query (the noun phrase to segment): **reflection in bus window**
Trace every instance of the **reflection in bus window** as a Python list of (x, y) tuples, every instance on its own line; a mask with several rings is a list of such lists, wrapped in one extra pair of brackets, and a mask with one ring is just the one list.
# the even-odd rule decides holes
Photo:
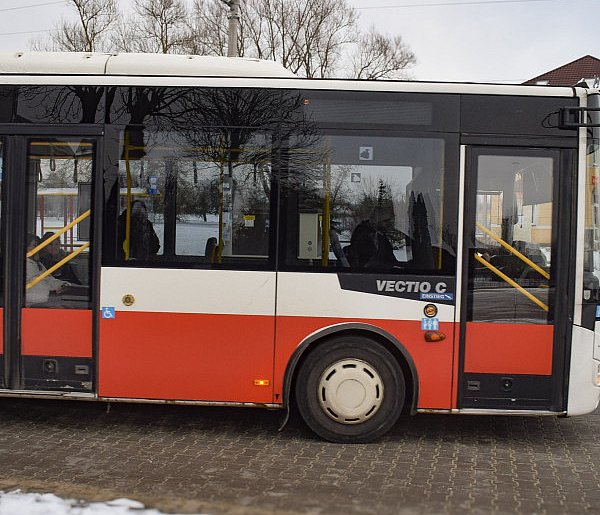
[(586, 174), (585, 219), (584, 246), (583, 301), (596, 303), (600, 298), (600, 204), (598, 190), (600, 179), (600, 148), (598, 139), (592, 139), (588, 147)]
[(297, 242), (288, 241), (287, 263), (295, 266), (338, 267), (353, 271), (453, 270), (455, 259), (454, 242), (450, 232), (444, 231), (443, 213), (445, 154), (444, 139), (349, 136), (327, 135), (311, 151), (311, 158), (300, 159), (297, 153), (290, 152), (290, 178), (286, 192), (288, 200), (288, 219), (297, 221)]
[(469, 299), (470, 321), (482, 321), (548, 323), (554, 288), (551, 278), (552, 230), (553, 158), (547, 157), (504, 155), (482, 155), (478, 157), (477, 174), (476, 215), (473, 241), (475, 262)]
[(56, 86), (25, 85), (21, 86), (0, 86), (0, 122), (5, 123), (71, 124), (88, 123), (102, 123), (104, 119), (104, 88), (99, 86)]
[[(120, 203), (117, 242), (117, 252), (123, 261), (184, 260), (217, 264), (241, 259), (264, 260), (268, 258), (271, 173), (271, 137), (265, 134), (248, 132), (244, 142), (238, 141), (235, 148), (231, 147), (228, 129), (216, 130), (208, 129), (187, 134), (188, 143), (181, 143), (181, 134), (148, 130), (135, 133), (127, 132), (121, 136), (122, 158), (119, 164), (120, 184)], [(144, 211), (143, 222), (135, 215), (137, 206), (138, 212)], [(130, 141), (144, 142), (131, 146)], [(128, 221), (128, 205), (132, 207)]]
[(91, 300), (89, 284), (90, 272), (90, 245), (91, 189), (93, 170), (94, 142), (77, 138), (66, 140), (56, 139), (30, 142), (28, 156), (28, 179), (27, 202), (32, 208), (28, 209), (25, 290), (26, 305), (36, 307), (89, 308)]

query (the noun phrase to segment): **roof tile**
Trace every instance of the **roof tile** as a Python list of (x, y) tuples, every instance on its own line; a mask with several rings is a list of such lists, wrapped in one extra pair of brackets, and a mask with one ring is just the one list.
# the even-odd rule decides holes
[(600, 59), (590, 55), (586, 55), (569, 63), (524, 82), (523, 84), (536, 84), (541, 81), (548, 81), (548, 85), (557, 86), (574, 86), (582, 79), (592, 79), (600, 76)]

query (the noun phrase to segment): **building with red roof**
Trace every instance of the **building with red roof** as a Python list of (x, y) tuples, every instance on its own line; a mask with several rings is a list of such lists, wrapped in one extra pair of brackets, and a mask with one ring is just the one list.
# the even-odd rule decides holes
[(582, 57), (543, 74), (528, 80), (522, 84), (535, 85), (568, 86), (574, 86), (584, 80), (589, 87), (596, 87), (600, 86), (600, 59), (589, 55)]

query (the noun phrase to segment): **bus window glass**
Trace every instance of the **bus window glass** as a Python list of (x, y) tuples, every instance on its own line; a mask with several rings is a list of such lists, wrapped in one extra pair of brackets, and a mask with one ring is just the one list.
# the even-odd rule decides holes
[(287, 198), (288, 232), (298, 235), (294, 242), (288, 236), (286, 264), (291, 265), (338, 269), (346, 271), (368, 271), (453, 270), (455, 262), (454, 230), (444, 231), (444, 216), (442, 203), (444, 199), (445, 141), (440, 138), (328, 135), (321, 138), (310, 151), (310, 158), (299, 159), (301, 153), (290, 150), (289, 178), (286, 193)]
[(93, 141), (76, 138), (67, 140), (30, 141), (28, 149), (27, 198), (27, 215), (25, 302), (26, 307), (74, 308), (88, 308), (90, 304), (90, 242), (91, 194), (94, 148)]
[[(107, 239), (114, 239), (115, 251), (107, 258), (121, 264), (185, 262), (199, 266), (203, 265), (260, 268), (271, 267), (274, 257), (269, 255), (272, 225), (270, 217), (272, 170), (274, 160), (273, 131), (282, 124), (297, 126), (296, 121), (302, 117), (302, 98), (298, 95), (270, 89), (125, 87), (110, 89), (109, 96), (114, 97), (108, 115), (112, 123), (121, 125), (119, 170), (120, 190), (118, 212), (105, 222)], [(133, 211), (134, 200), (147, 221), (146, 240), (155, 242), (140, 254), (136, 249), (135, 235), (141, 232), (134, 229), (128, 207)], [(114, 187), (110, 196), (110, 204), (117, 197)], [(114, 234), (107, 233), (114, 226)]]
[[(239, 129), (197, 129), (188, 134), (147, 130), (131, 130), (123, 132), (121, 139), (121, 159), (119, 163), (120, 189), (120, 204), (117, 234), (117, 247), (118, 259), (127, 262), (183, 261), (219, 265), (241, 260), (263, 262), (268, 258), (270, 221), (271, 155), (271, 135), (247, 130), (242, 141), (238, 136)], [(127, 214), (131, 205), (131, 215)]]
[(513, 155), (479, 155), (477, 162), (476, 212), (473, 245), (474, 253), (473, 271), (469, 288), (469, 321), (476, 321), (536, 323), (551, 323), (554, 283), (551, 277), (552, 251), (553, 180), (554, 162), (552, 157)]
[(5, 123), (63, 123), (67, 124), (90, 123), (102, 123), (104, 119), (104, 88), (99, 86), (36, 86), (7, 86), (0, 88), (0, 122)]
[(584, 248), (583, 300), (594, 302), (600, 301), (600, 203), (598, 190), (600, 178), (600, 148), (598, 139), (591, 139), (588, 148), (587, 162), (586, 185)]

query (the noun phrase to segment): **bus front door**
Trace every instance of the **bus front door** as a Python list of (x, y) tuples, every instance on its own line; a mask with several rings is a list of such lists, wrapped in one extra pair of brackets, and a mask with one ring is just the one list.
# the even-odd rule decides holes
[(55, 392), (92, 392), (94, 388), (94, 369), (92, 299), (92, 195), (97, 139), (92, 137), (70, 136), (13, 136), (4, 137), (2, 204), (2, 246), (4, 286), (3, 293), (3, 389)]
[(564, 269), (568, 260), (568, 234), (569, 212), (557, 215), (562, 196), (568, 194), (568, 180), (570, 151), (497, 147), (471, 147), (466, 150), (465, 209), (461, 357), (457, 405), (459, 409), (561, 411), (563, 403), (562, 368), (564, 364), (563, 307), (559, 305), (557, 292), (567, 290)]

